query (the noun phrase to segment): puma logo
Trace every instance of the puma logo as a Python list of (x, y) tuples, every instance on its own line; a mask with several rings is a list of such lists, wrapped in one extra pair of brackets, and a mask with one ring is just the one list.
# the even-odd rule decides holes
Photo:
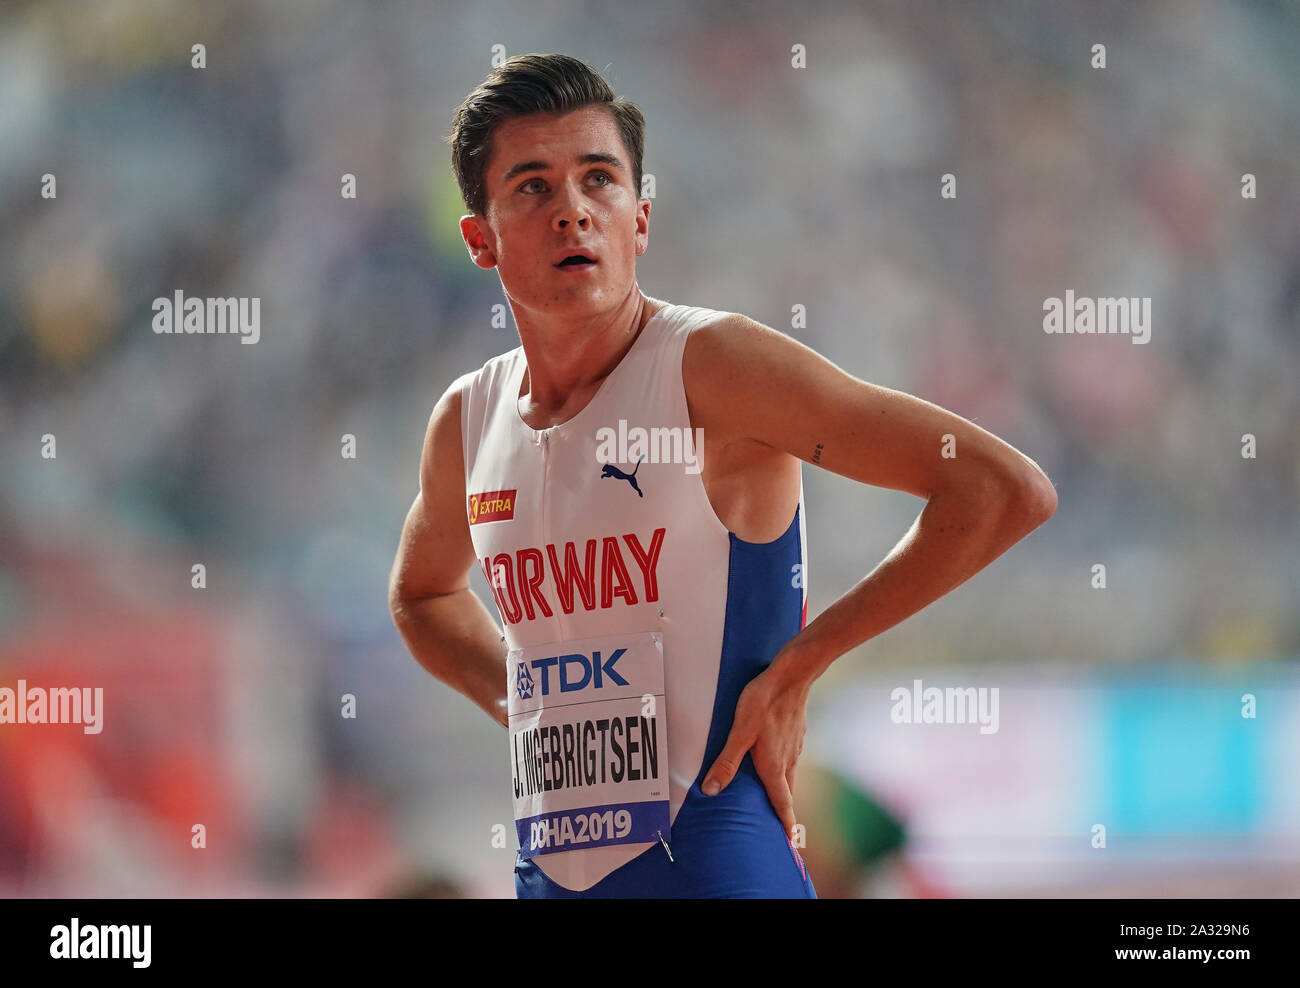
[(636, 466), (630, 474), (623, 471), (613, 464), (607, 464), (603, 465), (601, 473), (601, 478), (613, 477), (626, 480), (637, 493), (641, 497), (645, 497), (637, 482), (635, 476), (640, 464), (645, 459), (642, 456), (638, 461)]

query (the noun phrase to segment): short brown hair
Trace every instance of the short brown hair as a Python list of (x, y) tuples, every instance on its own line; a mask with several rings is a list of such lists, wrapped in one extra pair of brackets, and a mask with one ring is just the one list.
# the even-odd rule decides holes
[(492, 149), (491, 139), (496, 126), (507, 118), (545, 113), (564, 113), (592, 105), (606, 106), (617, 124), (630, 159), (636, 196), (640, 196), (645, 127), (645, 116), (636, 104), (618, 97), (608, 83), (586, 63), (564, 54), (523, 54), (508, 58), (468, 95), (455, 114), (452, 129), (445, 139), (452, 147), (452, 165), (465, 205), (472, 214), (486, 215), (485, 168)]

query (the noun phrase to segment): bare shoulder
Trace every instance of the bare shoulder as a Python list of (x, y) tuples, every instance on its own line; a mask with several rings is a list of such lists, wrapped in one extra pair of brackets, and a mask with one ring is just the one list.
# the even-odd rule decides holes
[(465, 485), (461, 417), (462, 389), (468, 375), (462, 375), (444, 391), (431, 412), (422, 445), (419, 468), (419, 487), (405, 521), (393, 570), (390, 576), (390, 600), (398, 600), (453, 592), (468, 587), (468, 576), (474, 557), (465, 508)]
[(764, 350), (778, 352), (792, 348), (809, 349), (792, 338), (744, 314), (720, 310), (715, 317), (691, 331), (687, 341), (686, 352), (696, 363), (706, 368), (710, 365), (720, 363), (725, 367), (747, 359), (761, 359)]
[(732, 437), (746, 436), (745, 424), (759, 407), (770, 408), (772, 400), (790, 389), (791, 374), (814, 363), (826, 369), (830, 364), (815, 351), (789, 336), (741, 313), (721, 311), (717, 317), (691, 331), (685, 343), (683, 354), (683, 381), (693, 418), (705, 428)]
[(459, 377), (446, 388), (435, 404), (427, 424), (421, 459), (421, 483), (422, 489), (434, 478), (429, 475), (445, 477), (451, 459), (463, 459), (462, 418), (463, 390), (469, 379), (473, 377), (473, 371)]
[[(979, 484), (1014, 491), (1029, 502), (1054, 502), (1055, 492), (1038, 466), (1006, 442), (959, 415), (922, 398), (860, 379), (804, 344), (744, 316), (733, 313), (693, 332), (683, 356), (683, 376), (692, 413), (733, 442), (736, 437), (750, 439), (854, 480), (927, 498), (944, 486)], [(940, 456), (945, 443), (962, 450), (961, 457)]]
[(430, 417), (430, 426), (437, 422), (441, 423), (453, 417), (461, 412), (463, 391), (470, 379), (474, 376), (474, 372), (468, 372), (458, 377), (446, 387), (436, 402)]
[(720, 312), (718, 316), (693, 330), (686, 341), (683, 359), (684, 370), (701, 384), (718, 385), (752, 380), (756, 373), (760, 377), (750, 387), (763, 383), (775, 372), (811, 361), (821, 364), (830, 364), (823, 356), (801, 342), (748, 316), (733, 312)]

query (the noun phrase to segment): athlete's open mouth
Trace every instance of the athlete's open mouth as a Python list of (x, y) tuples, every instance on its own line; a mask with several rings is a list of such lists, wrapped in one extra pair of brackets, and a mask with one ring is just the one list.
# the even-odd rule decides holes
[(594, 266), (597, 262), (587, 255), (579, 253), (569, 255), (555, 266), (560, 268), (571, 267), (587, 267)]

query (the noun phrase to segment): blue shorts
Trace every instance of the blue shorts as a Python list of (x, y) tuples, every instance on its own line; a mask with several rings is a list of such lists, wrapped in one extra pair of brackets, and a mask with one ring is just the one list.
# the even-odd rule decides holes
[(517, 898), (816, 898), (816, 892), (804, 862), (787, 839), (748, 754), (729, 786), (713, 798), (703, 795), (698, 782), (690, 788), (670, 832), (671, 862), (662, 844), (655, 844), (581, 893), (565, 889), (542, 872), (532, 859), (516, 858), (515, 885)]

